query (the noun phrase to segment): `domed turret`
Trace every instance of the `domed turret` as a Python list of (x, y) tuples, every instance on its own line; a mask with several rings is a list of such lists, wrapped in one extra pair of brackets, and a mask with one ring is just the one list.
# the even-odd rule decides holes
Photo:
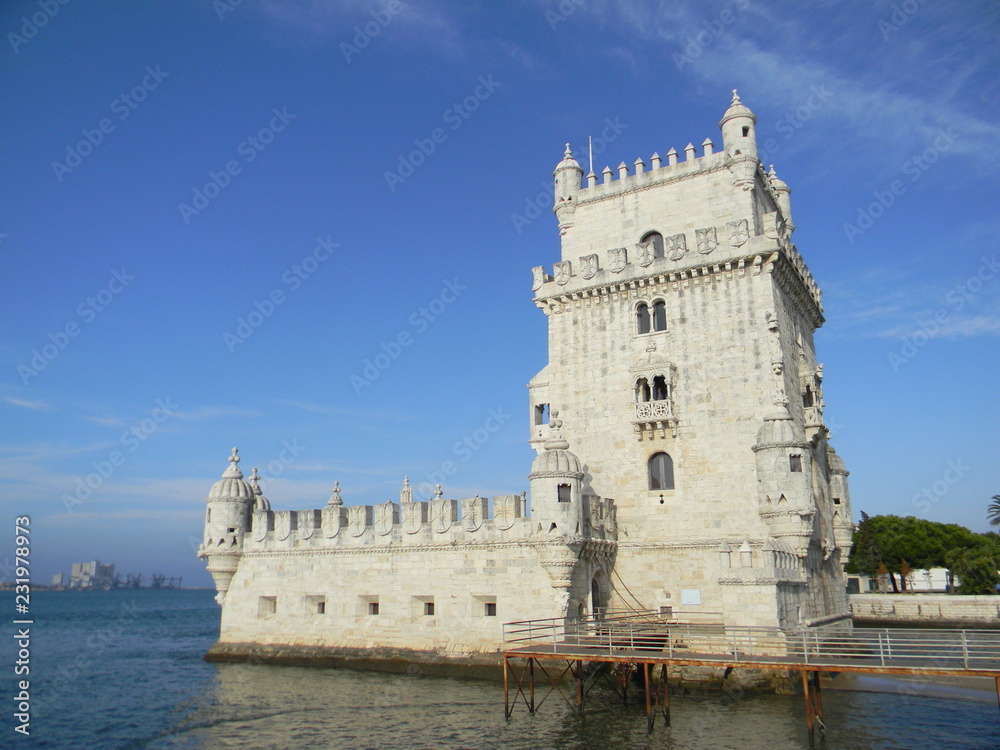
[(787, 407), (787, 402), (783, 401), (776, 405), (774, 411), (764, 418), (763, 422), (758, 430), (756, 448), (761, 448), (791, 444), (804, 444), (804, 435), (795, 423)]
[(728, 158), (740, 155), (757, 156), (757, 149), (755, 131), (756, 117), (751, 110), (742, 103), (734, 88), (731, 105), (724, 114), (719, 124), (722, 131), (724, 148)]
[(532, 516), (540, 522), (544, 533), (579, 534), (583, 516), (582, 503), (582, 482), (584, 475), (579, 458), (569, 450), (569, 445), (560, 432), (562, 422), (558, 417), (558, 411), (553, 411), (550, 423), (551, 433), (542, 450), (534, 459), (529, 479), (531, 486)]
[(268, 499), (264, 496), (259, 483), (260, 478), (256, 467), (254, 467), (251, 474), (250, 483), (255, 495), (255, 501), (253, 507), (254, 512), (270, 511), (271, 507)]
[(553, 209), (559, 222), (559, 228), (561, 236), (572, 226), (583, 174), (583, 170), (573, 156), (569, 145), (567, 142), (563, 159), (559, 162), (553, 174), (555, 180), (554, 195), (555, 201)]
[(732, 103), (720, 122), (726, 159), (726, 167), (733, 176), (735, 185), (743, 190), (749, 190), (753, 185), (759, 164), (755, 132), (756, 117), (741, 101), (734, 88)]
[[(238, 466), (239, 460), (238, 449), (234, 447), (228, 460), (229, 464), (221, 479), (214, 484), (208, 494), (205, 528), (203, 542), (198, 552), (198, 556), (206, 559), (208, 569), (212, 576), (218, 592), (216, 599), (222, 605), (242, 554), (244, 534), (251, 530), (251, 518), (254, 507), (259, 499), (267, 503), (258, 486), (244, 481), (243, 475)], [(255, 476), (252, 481), (256, 482), (259, 478)]]
[[(759, 429), (756, 443), (753, 447), (756, 457), (759, 498), (762, 513), (808, 509), (812, 505), (811, 480), (811, 452), (802, 427), (795, 422), (787, 408), (787, 401), (781, 399), (772, 413), (765, 417)], [(788, 533), (788, 529), (773, 529), (772, 533), (778, 536)]]

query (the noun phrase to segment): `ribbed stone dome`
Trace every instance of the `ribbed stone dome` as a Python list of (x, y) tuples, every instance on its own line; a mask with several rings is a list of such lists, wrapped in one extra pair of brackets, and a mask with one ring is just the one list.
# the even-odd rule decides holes
[(804, 443), (804, 437), (798, 430), (796, 425), (789, 412), (786, 404), (781, 404), (774, 412), (764, 418), (764, 422), (758, 430), (757, 441), (757, 446), (793, 443)]
[(556, 418), (559, 412), (553, 412), (550, 427), (552, 431), (549, 438), (544, 444), (544, 450), (534, 459), (529, 479), (538, 476), (561, 476), (579, 478), (584, 476), (579, 458), (568, 449), (569, 445), (560, 432), (562, 421)]
[(567, 143), (565, 148), (564, 157), (556, 167), (556, 171), (567, 168), (570, 168), (578, 170), (582, 172), (582, 169), (577, 161), (573, 158), (569, 143)]
[(742, 103), (735, 89), (734, 88), (732, 101), (730, 106), (725, 113), (719, 124), (720, 128), (728, 121), (736, 117), (748, 117), (756, 124), (756, 117), (752, 111)]
[(243, 480), (243, 475), (238, 466), (239, 461), (238, 450), (234, 447), (228, 460), (229, 464), (221, 479), (214, 484), (209, 492), (207, 501), (225, 501), (256, 500), (257, 495), (252, 485)]
[(255, 495), (254, 511), (267, 511), (271, 510), (270, 502), (263, 494), (262, 489), (259, 484), (259, 475), (256, 467), (254, 467), (250, 478), (250, 483)]
[(827, 455), (828, 465), (831, 472), (847, 474), (847, 472), (843, 461), (831, 446), (828, 446)]

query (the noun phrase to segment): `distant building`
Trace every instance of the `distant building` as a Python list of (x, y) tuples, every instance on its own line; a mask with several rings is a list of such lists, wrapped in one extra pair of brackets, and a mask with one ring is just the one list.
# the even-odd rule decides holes
[(98, 560), (88, 562), (82, 563), (76, 563), (72, 565), (69, 586), (73, 588), (86, 589), (111, 587), (116, 567), (112, 564), (105, 565)]
[(52, 583), (53, 588), (61, 588), (65, 587), (66, 583), (66, 577), (64, 573), (59, 573), (53, 576)]

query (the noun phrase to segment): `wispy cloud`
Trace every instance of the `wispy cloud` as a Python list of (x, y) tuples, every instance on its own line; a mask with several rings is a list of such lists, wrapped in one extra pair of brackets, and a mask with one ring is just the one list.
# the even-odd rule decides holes
[(19, 398), (11, 396), (0, 397), (0, 401), (10, 405), (37, 411), (54, 411), (55, 407), (43, 400), (31, 400)]
[[(644, 43), (651, 54), (638, 56), (650, 65), (677, 60), (695, 39), (697, 56), (680, 70), (699, 84), (741, 89), (746, 103), (795, 112), (820, 85), (831, 92), (831, 103), (814, 114), (800, 144), (836, 141), (838, 150), (854, 160), (877, 149), (882, 163), (891, 171), (913, 154), (929, 146), (942, 131), (952, 128), (959, 136), (946, 156), (975, 157), (975, 168), (986, 172), (1000, 165), (993, 147), (1000, 138), (1000, 126), (991, 117), (968, 110), (970, 102), (986, 101), (981, 91), (999, 62), (996, 52), (983, 52), (957, 60), (950, 57), (966, 35), (987, 33), (975, 9), (962, 10), (954, 5), (922, 8), (902, 39), (887, 42), (880, 36), (878, 21), (892, 11), (858, 3), (855, 13), (780, 14), (760, 3), (703, 3), (593, 0), (581, 6), (579, 15), (595, 16), (621, 34)], [(824, 45), (813, 44), (819, 23), (823, 24)], [(729, 23), (719, 22), (725, 8), (736, 18)], [(553, 7), (553, 0), (537, 0), (541, 7)], [(989, 41), (981, 49), (996, 50)]]

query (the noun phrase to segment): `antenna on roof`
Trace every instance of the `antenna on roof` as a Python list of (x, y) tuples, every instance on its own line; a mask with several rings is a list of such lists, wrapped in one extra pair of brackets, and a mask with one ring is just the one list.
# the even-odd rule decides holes
[(589, 150), (589, 170), (588, 174), (593, 173), (593, 157), (592, 140), (592, 136), (588, 136)]

